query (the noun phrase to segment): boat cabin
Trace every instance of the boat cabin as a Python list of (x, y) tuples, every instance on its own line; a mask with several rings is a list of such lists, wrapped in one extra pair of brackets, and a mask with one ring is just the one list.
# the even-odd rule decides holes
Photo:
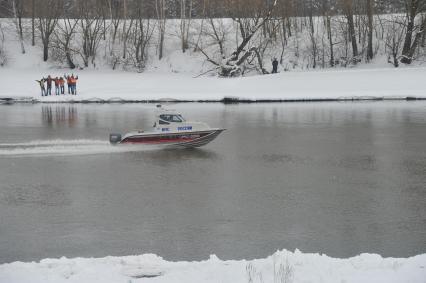
[[(210, 129), (209, 126), (204, 123), (200, 122), (192, 121), (188, 121), (178, 112), (175, 110), (161, 109), (157, 113), (156, 117), (156, 121), (153, 127), (155, 132), (180, 132), (178, 133), (185, 132), (190, 132)], [(161, 107), (156, 106), (160, 109)]]
[(185, 122), (185, 119), (179, 114), (174, 114), (164, 113), (159, 115), (158, 116), (158, 124), (161, 125), (168, 125), (171, 123), (180, 123)]

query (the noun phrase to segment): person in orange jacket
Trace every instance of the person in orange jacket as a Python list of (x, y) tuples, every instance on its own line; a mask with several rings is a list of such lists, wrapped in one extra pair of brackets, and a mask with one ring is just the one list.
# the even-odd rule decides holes
[(73, 95), (77, 95), (76, 82), (77, 84), (78, 76), (74, 77), (73, 73), (71, 77), (72, 89), (72, 93)]
[(55, 95), (59, 95), (60, 93), (60, 82), (58, 77), (55, 77), (54, 81), (55, 87)]
[(66, 79), (68, 88), (68, 94), (72, 94), (72, 87), (71, 76), (68, 75), (68, 76), (64, 74), (64, 78)]

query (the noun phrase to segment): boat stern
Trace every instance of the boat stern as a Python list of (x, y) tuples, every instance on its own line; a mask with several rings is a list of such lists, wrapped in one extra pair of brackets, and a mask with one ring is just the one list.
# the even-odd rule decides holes
[(117, 133), (111, 133), (109, 136), (109, 140), (112, 145), (115, 145), (121, 142), (122, 140), (122, 135)]

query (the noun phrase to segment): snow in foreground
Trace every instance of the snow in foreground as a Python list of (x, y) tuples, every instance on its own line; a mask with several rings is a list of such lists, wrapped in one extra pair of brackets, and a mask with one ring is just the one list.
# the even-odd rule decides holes
[(47, 102), (78, 100), (168, 100), (172, 99), (181, 100), (220, 100), (226, 97), (232, 97), (252, 100), (269, 99), (344, 99), (373, 97), (378, 98), (404, 98), (409, 97), (426, 98), (426, 67), (413, 68), (353, 69), (354, 70), (295, 72), (288, 72), (270, 75), (228, 79), (213, 77), (204, 77), (194, 78), (190, 75), (186, 74), (154, 73), (133, 73), (120, 71), (96, 70), (87, 70), (77, 71), (79, 78), (77, 96), (67, 95), (41, 97), (39, 88), (35, 80), (47, 75), (62, 76), (65, 70), (58, 69), (38, 70), (9, 68), (0, 70), (0, 76), (3, 82), (0, 96), (17, 97), (33, 97), (42, 101)]
[(373, 254), (363, 254), (349, 259), (338, 259), (318, 254), (304, 254), (299, 251), (291, 252), (283, 250), (267, 258), (249, 261), (223, 261), (212, 255), (209, 260), (198, 262), (168, 262), (157, 256), (150, 254), (138, 256), (118, 257), (110, 257), (95, 259), (91, 258), (59, 259), (45, 259), (37, 263), (27, 263), (17, 262), (0, 265), (0, 282), (6, 282), (10, 283), (19, 282), (43, 283), (52, 282), (58, 283), (63, 282), (101, 282), (106, 283), (127, 282), (188, 282), (275, 282), (285, 283), (294, 282), (347, 282), (426, 282), (426, 254), (408, 258), (386, 258)]

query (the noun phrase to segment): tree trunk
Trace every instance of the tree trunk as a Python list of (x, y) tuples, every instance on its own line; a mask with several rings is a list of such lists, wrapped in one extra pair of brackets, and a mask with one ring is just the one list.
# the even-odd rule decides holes
[(309, 16), (310, 34), (312, 46), (313, 63), (313, 67), (315, 70), (316, 66), (317, 48), (317, 47), (315, 39), (315, 33), (313, 19), (312, 13), (312, 9), (311, 8), (309, 15)]
[[(408, 20), (406, 33), (403, 46), (401, 62), (407, 64), (411, 64), (412, 60), (412, 55), (415, 53), (412, 50), (412, 39), (414, 30), (415, 22), (415, 18), (418, 12), (418, 7), (419, 1), (415, 0), (411, 0), (406, 3), (406, 7), (407, 11), (406, 10)], [(418, 43), (414, 43), (413, 44), (414, 45)]]
[(48, 59), (48, 42), (43, 42), (43, 61), (45, 61), (45, 63)]
[(25, 54), (25, 50), (23, 37), (22, 28), (21, 17), (19, 16), (18, 18), (18, 14), (16, 4), (16, 0), (13, 0), (12, 3), (12, 8), (16, 30), (17, 31), (20, 42), (21, 48), (21, 53), (24, 54)]
[(368, 36), (367, 55), (367, 59), (368, 61), (372, 60), (374, 55), (373, 52), (373, 11), (372, 0), (367, 0), (367, 7), (368, 27)]
[(163, 58), (163, 54), (164, 38), (164, 33), (160, 31), (160, 35), (159, 50), (159, 59), (161, 60)]
[(329, 41), (330, 51), (330, 66), (333, 67), (334, 67), (334, 53), (333, 46), (332, 35), (331, 24), (331, 20), (329, 15), (327, 15), (327, 32)]
[(407, 25), (407, 31), (405, 37), (402, 53), (403, 57), (401, 58), (401, 62), (406, 64), (410, 64), (412, 61), (412, 59), (410, 55), (409, 54), (411, 49), (412, 35), (414, 27), (414, 19), (411, 19), (411, 17)]
[(358, 56), (358, 51), (356, 35), (355, 30), (354, 22), (353, 9), (353, 5), (352, 0), (344, 0), (344, 9), (345, 15), (347, 19), (348, 28), (348, 32), (352, 47), (352, 53), (354, 58)]
[(66, 57), (68, 65), (70, 69), (75, 69), (75, 64), (73, 63), (71, 55), (69, 51), (66, 52)]
[(32, 15), (32, 46), (35, 46), (35, 0), (32, 0), (32, 13), (31, 11)]
[(348, 22), (348, 26), (350, 38), (352, 46), (353, 56), (354, 58), (358, 56), (358, 49), (357, 44), (355, 31), (353, 17), (352, 12), (351, 14), (347, 16)]
[(421, 41), (422, 36), (426, 27), (426, 18), (424, 18), (420, 27), (420, 31), (417, 32), (415, 36), (414, 40), (407, 55), (409, 56), (405, 57), (404, 58), (408, 59), (408, 63), (409, 65), (412, 61), (414, 56), (414, 54), (418, 46)]
[(127, 34), (128, 34), (126, 29), (127, 19), (127, 0), (123, 0), (123, 17), (124, 15), (123, 24), (123, 53), (122, 58), (124, 59), (126, 58), (127, 42)]
[(70, 69), (75, 69), (75, 64), (73, 62), (70, 50), (69, 49), (69, 43), (70, 43), (68, 39), (65, 44), (65, 50), (67, 62)]
[(165, 16), (166, 11), (165, 0), (156, 0), (155, 7), (156, 5), (157, 20), (159, 24), (158, 31), (159, 29), (159, 44), (158, 48), (159, 56), (160, 61), (163, 57), (164, 37), (166, 20), (166, 14)]

